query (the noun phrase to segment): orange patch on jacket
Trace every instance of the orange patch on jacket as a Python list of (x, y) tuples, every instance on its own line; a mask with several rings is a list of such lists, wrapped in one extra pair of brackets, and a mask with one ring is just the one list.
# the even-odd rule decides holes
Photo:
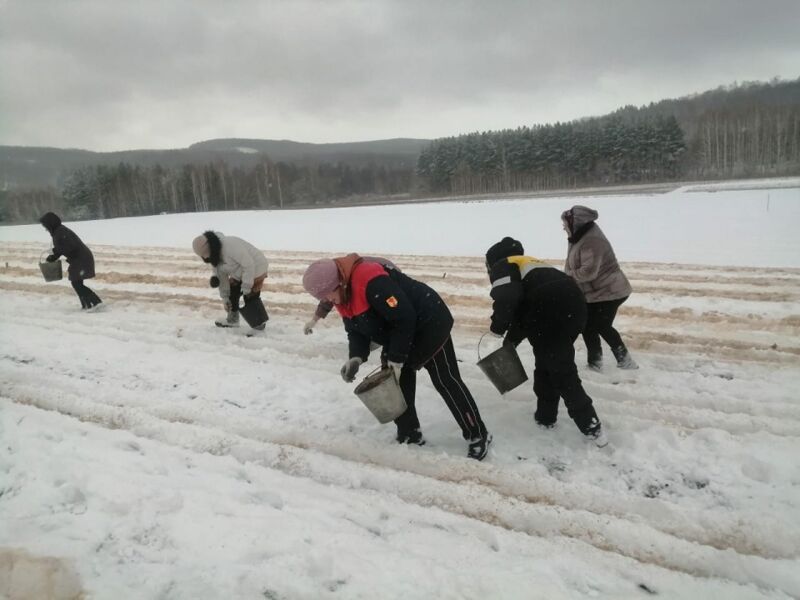
[(386, 302), (389, 307), (394, 308), (398, 305), (398, 301), (397, 300), (394, 296), (390, 296), (390, 297), (386, 299)]

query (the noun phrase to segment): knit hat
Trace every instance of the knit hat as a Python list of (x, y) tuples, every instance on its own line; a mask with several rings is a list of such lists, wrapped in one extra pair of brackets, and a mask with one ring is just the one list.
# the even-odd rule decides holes
[(335, 290), (340, 284), (339, 270), (336, 262), (332, 259), (320, 259), (310, 264), (306, 270), (303, 277), (303, 286), (306, 291), (318, 300), (324, 299), (324, 296)]
[(490, 247), (486, 254), (486, 263), (488, 267), (492, 266), (499, 260), (512, 256), (519, 256), (524, 254), (524, 250), (521, 242), (510, 237), (504, 237), (501, 241)]
[(211, 253), (209, 243), (207, 237), (203, 234), (193, 239), (192, 245), (193, 251), (200, 257), (204, 259), (210, 257)]

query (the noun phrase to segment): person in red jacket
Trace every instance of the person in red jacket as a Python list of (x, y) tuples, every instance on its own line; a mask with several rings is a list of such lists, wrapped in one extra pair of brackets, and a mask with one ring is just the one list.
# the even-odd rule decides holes
[[(305, 323), (303, 329), (305, 335), (311, 334), (318, 321), (326, 318), (329, 313), (333, 310), (334, 304), (327, 300), (321, 300), (318, 304), (313, 315), (310, 320)], [(363, 256), (363, 260), (367, 262), (375, 262), (381, 264), (387, 269), (395, 269), (401, 271), (393, 262), (385, 258), (379, 257)]]
[(477, 405), (460, 375), (450, 333), (454, 322), (451, 313), (441, 298), (432, 288), (394, 269), (387, 269), (379, 263), (366, 261), (356, 253), (337, 258), (317, 260), (308, 267), (303, 278), (303, 286), (316, 300), (332, 302), (343, 320), (349, 343), (349, 358), (341, 368), (341, 375), (345, 382), (353, 381), (361, 364), (367, 360), (372, 341), (383, 346), (382, 362), (394, 370), (407, 405), (407, 410), (395, 420), (398, 443), (425, 444), (415, 407), (416, 371), (423, 367), (428, 371), (434, 386), (446, 403), (468, 443), (468, 457), (478, 460), (485, 458), (492, 439), (481, 418)]

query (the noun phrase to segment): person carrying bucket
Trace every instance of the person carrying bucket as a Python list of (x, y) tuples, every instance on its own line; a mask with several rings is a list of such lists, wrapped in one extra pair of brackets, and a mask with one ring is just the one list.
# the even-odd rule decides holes
[(81, 303), (82, 310), (93, 310), (100, 306), (102, 302), (98, 295), (84, 284), (84, 280), (95, 277), (95, 267), (93, 253), (73, 231), (62, 224), (60, 217), (52, 212), (48, 212), (39, 219), (40, 224), (49, 232), (52, 238), (53, 246), (51, 253), (46, 259), (47, 262), (55, 262), (61, 255), (65, 256), (69, 265), (68, 272), (69, 279)]
[(219, 293), (226, 311), (226, 316), (215, 320), (217, 327), (239, 327), (240, 297), (244, 297), (245, 306), (241, 310), (246, 311), (245, 318), (252, 328), (260, 331), (265, 329), (268, 316), (261, 300), (260, 295), (268, 270), (268, 263), (262, 252), (245, 240), (232, 236), (224, 236), (221, 232), (207, 231), (193, 240), (192, 247), (195, 253), (205, 262), (212, 266), (213, 274), (210, 280), (211, 287), (219, 288)]
[[(325, 300), (321, 300), (315, 310), (314, 314), (309, 321), (304, 324), (303, 330), (305, 335), (311, 334), (318, 321), (326, 318), (329, 313), (333, 310), (334, 306), (332, 302)], [(363, 256), (363, 260), (367, 262), (375, 262), (381, 264), (387, 269), (395, 269), (401, 271), (393, 262), (385, 258), (377, 257)]]
[(341, 375), (345, 382), (353, 382), (360, 365), (368, 359), (371, 341), (384, 346), (386, 366), (394, 370), (407, 406), (406, 411), (394, 421), (397, 427), (396, 442), (421, 445), (425, 444), (415, 407), (416, 371), (423, 367), (428, 371), (434, 386), (444, 400), (461, 429), (464, 439), (468, 441), (468, 457), (478, 460), (485, 458), (492, 439), (481, 418), (477, 405), (460, 375), (451, 335), (453, 319), (447, 305), (432, 288), (394, 269), (386, 269), (382, 264), (366, 261), (356, 253), (334, 259), (320, 259), (310, 264), (303, 277), (303, 288), (317, 300), (331, 302), (342, 317), (349, 343), (349, 358), (341, 368)]
[(587, 310), (584, 296), (576, 282), (563, 272), (537, 259), (525, 256), (522, 244), (513, 238), (507, 237), (490, 247), (486, 254), (486, 264), (492, 286), (490, 294), (493, 300), (490, 333), (499, 338), (505, 335), (504, 342), (517, 346), (526, 337), (532, 346), (535, 359), (533, 390), (537, 398), (537, 407), (534, 418), (539, 425), (548, 429), (555, 426), (560, 398), (563, 397), (568, 413), (582, 433), (599, 447), (605, 446), (608, 441), (591, 399), (582, 386), (575, 363), (574, 342), (585, 326)]

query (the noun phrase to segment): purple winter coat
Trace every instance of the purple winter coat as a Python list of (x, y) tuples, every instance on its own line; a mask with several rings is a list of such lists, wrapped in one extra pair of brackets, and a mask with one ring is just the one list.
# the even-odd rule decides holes
[(595, 222), (598, 216), (597, 211), (583, 206), (577, 205), (562, 214), (562, 219), (570, 235), (567, 258), (565, 265), (565, 272), (576, 280), (584, 293), (587, 303), (601, 302), (621, 299), (630, 295), (632, 290), (629, 282), (620, 267), (610, 243), (600, 228)]

